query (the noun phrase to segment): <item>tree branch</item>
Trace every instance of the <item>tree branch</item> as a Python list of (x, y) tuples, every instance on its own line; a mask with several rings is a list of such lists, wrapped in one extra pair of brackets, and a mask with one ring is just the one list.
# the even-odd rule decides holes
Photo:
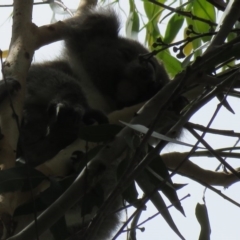
[[(222, 186), (226, 188), (240, 180), (238, 177), (231, 173), (228, 174), (224, 172), (217, 172), (204, 169), (201, 168), (189, 160), (184, 162), (184, 163), (178, 171), (177, 173), (184, 176), (191, 178), (196, 181), (199, 180), (206, 183), (210, 185)], [(188, 153), (171, 152), (173, 153), (163, 154), (161, 156), (165, 164), (170, 170), (174, 171), (178, 166), (185, 158), (188, 154)]]
[(240, 15), (240, 0), (230, 0), (224, 13), (225, 14), (226, 14), (222, 24), (215, 30), (219, 32), (213, 37), (213, 38), (206, 52), (210, 51), (210, 50), (223, 44), (229, 33), (232, 29), (233, 25), (235, 24), (238, 19)]

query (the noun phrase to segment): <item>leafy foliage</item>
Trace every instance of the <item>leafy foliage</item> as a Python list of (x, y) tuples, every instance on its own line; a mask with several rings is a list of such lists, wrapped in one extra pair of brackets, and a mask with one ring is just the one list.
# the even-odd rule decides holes
[[(207, 1), (195, 0), (182, 3), (181, 1), (167, 1), (143, 0), (143, 10), (140, 16), (146, 15), (141, 18), (140, 27), (146, 30), (146, 34), (145, 41), (153, 52), (164, 64), (169, 74), (173, 77), (175, 82), (180, 77), (176, 74), (182, 73), (184, 79), (179, 90), (191, 103), (185, 109), (179, 122), (187, 122), (189, 118), (207, 103), (215, 97), (219, 100), (219, 105), (209, 122), (208, 127), (203, 128), (201, 137), (198, 136), (198, 141), (203, 142), (204, 135), (208, 132), (208, 128), (219, 112), (221, 107), (225, 107), (229, 112), (234, 113), (235, 109), (228, 103), (228, 96), (240, 97), (237, 87), (239, 89), (238, 72), (239, 47), (234, 44), (240, 40), (236, 33), (240, 32), (238, 20), (239, 12), (233, 10), (239, 5), (230, 5), (235, 1), (229, 1), (229, 8), (221, 1)], [(159, 179), (155, 174), (162, 177), (166, 183), (175, 172), (170, 175), (166, 175), (166, 168), (160, 159), (153, 158), (151, 162), (141, 175), (142, 178), (148, 179), (156, 188), (160, 183), (162, 192), (168, 197), (171, 202), (176, 202), (176, 196), (171, 200), (171, 194), (175, 194), (172, 188), (165, 184), (161, 185)], [(199, 239), (210, 239), (211, 232), (206, 205), (197, 204), (196, 209), (196, 216), (201, 226), (201, 231)], [(221, 161), (230, 172), (234, 172), (235, 170)], [(173, 225), (169, 224), (181, 239), (182, 237), (175, 230)], [(215, 134), (221, 134), (222, 130), (218, 129)], [(135, 11), (142, 8), (136, 4)], [(215, 151), (208, 146), (208, 150), (215, 153)], [(194, 147), (190, 154), (197, 150)], [(218, 156), (219, 161), (224, 157)], [(235, 176), (240, 177), (236, 171)], [(220, 91), (219, 85), (223, 86)], [(234, 145), (233, 151), (237, 150)], [(178, 209), (181, 211), (181, 204)], [(163, 216), (168, 223), (168, 221), (163, 214)], [(167, 189), (172, 191), (165, 192)], [(233, 14), (231, 18), (229, 14)], [(147, 170), (151, 167), (150, 171)]]

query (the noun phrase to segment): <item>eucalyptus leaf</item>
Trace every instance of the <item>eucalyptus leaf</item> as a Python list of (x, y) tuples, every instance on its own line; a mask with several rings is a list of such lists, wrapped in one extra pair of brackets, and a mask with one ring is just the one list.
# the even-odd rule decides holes
[(164, 194), (174, 206), (177, 210), (178, 210), (185, 216), (184, 210), (182, 207), (176, 192), (176, 190), (170, 177), (170, 175), (160, 155), (156, 155), (156, 156), (151, 162), (144, 172), (148, 174), (149, 179), (153, 185), (164, 193)]
[(155, 187), (150, 183), (147, 176), (145, 175), (139, 174), (141, 175), (137, 178), (137, 182), (140, 187), (145, 194), (147, 196), (148, 196), (151, 201), (156, 208), (168, 224), (174, 232), (178, 235), (180, 239), (184, 240), (185, 239), (180, 232), (174, 222), (164, 201), (159, 192), (155, 191)]
[(169, 44), (174, 40), (177, 35), (183, 24), (184, 20), (183, 16), (182, 16), (178, 14), (174, 14), (168, 22), (167, 29), (166, 28), (165, 36), (163, 42)]
[(130, 38), (135, 38), (137, 34), (139, 31), (139, 24), (140, 26), (139, 20), (139, 16), (137, 12), (134, 0), (129, 0), (130, 10), (130, 12), (126, 22), (126, 36)]
[(195, 211), (196, 217), (201, 227), (201, 231), (198, 240), (210, 240), (210, 236), (211, 232), (210, 223), (209, 221), (207, 209), (205, 204), (199, 204), (199, 202), (196, 206)]
[[(153, 132), (151, 136), (156, 138), (162, 140), (173, 143), (190, 147), (194, 147), (194, 145), (190, 144), (180, 141), (176, 140), (177, 139), (170, 138), (162, 134), (158, 133), (154, 131)], [(129, 124), (122, 121), (119, 121), (123, 124), (132, 129), (142, 133), (145, 134), (147, 133), (149, 129), (146, 127), (142, 125), (138, 124)], [(199, 147), (198, 148), (204, 149), (206, 148)]]
[[(216, 19), (215, 9), (214, 8), (212, 4), (207, 1), (196, 0), (192, 2), (192, 10), (194, 15), (196, 16), (215, 23)], [(205, 23), (207, 22), (199, 21), (195, 20), (194, 23), (195, 31), (196, 31), (201, 34), (209, 32), (210, 28), (209, 24)], [(211, 38), (211, 36), (206, 36), (201, 39), (205, 42), (210, 40)]]

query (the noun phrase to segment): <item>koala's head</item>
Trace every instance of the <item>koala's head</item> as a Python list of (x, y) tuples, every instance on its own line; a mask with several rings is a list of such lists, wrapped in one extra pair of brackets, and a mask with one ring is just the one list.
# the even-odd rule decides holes
[(169, 81), (167, 73), (162, 65), (155, 57), (151, 57), (148, 50), (139, 43), (135, 41), (127, 39), (121, 38), (119, 40), (119, 50), (124, 60), (124, 64), (122, 64), (123, 67), (120, 73), (120, 77), (118, 80), (117, 92), (116, 96), (119, 107), (123, 107), (138, 103), (149, 99)]
[(69, 36), (65, 40), (66, 46), (66, 50), (69, 61), (73, 63), (74, 69), (82, 79), (88, 77), (100, 91), (103, 95), (108, 97), (117, 108), (121, 108), (139, 103), (149, 99), (151, 97), (169, 81), (168, 76), (162, 65), (153, 57), (143, 57), (150, 52), (143, 46), (139, 42), (119, 36), (120, 23), (114, 11), (111, 10), (89, 11), (81, 19), (75, 18), (71, 20)]
[(91, 58), (84, 60), (85, 68), (95, 84), (106, 96), (110, 97), (119, 109), (125, 107), (129, 106), (148, 100), (169, 81), (168, 75), (160, 62), (154, 57), (149, 57), (149, 51), (138, 42), (133, 40), (119, 37), (115, 38), (99, 39), (88, 48), (89, 49), (88, 53)]

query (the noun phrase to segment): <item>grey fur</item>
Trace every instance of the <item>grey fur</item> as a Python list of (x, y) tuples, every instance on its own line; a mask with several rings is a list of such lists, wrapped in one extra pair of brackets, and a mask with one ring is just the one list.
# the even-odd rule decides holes
[[(161, 63), (160, 63), (153, 57), (148, 61), (138, 57), (150, 52), (139, 43), (135, 41), (121, 37), (118, 33), (119, 23), (115, 13), (111, 10), (99, 9), (101, 10), (91, 10), (84, 12), (81, 16), (72, 18), (67, 21), (69, 27), (67, 32), (65, 32), (65, 52), (58, 60), (41, 64), (34, 65), (30, 68), (27, 87), (28, 91), (25, 103), (24, 118), (25, 125), (23, 125), (20, 143), (24, 157), (36, 165), (52, 158), (59, 151), (77, 138), (77, 133), (78, 125), (84, 124), (83, 118), (89, 111), (93, 113), (92, 109), (96, 109), (95, 114), (90, 114), (90, 118), (96, 119), (99, 122), (106, 122), (100, 112), (107, 114), (115, 110), (134, 105), (147, 100), (151, 97), (169, 81), (167, 74)], [(51, 122), (54, 114), (50, 111), (55, 102), (61, 103), (61, 116), (55, 119), (54, 125)], [(69, 111), (70, 118), (63, 114), (67, 107)], [(80, 119), (80, 124), (70, 124), (76, 120), (75, 118)], [(47, 134), (49, 125), (53, 126), (49, 134)]]

